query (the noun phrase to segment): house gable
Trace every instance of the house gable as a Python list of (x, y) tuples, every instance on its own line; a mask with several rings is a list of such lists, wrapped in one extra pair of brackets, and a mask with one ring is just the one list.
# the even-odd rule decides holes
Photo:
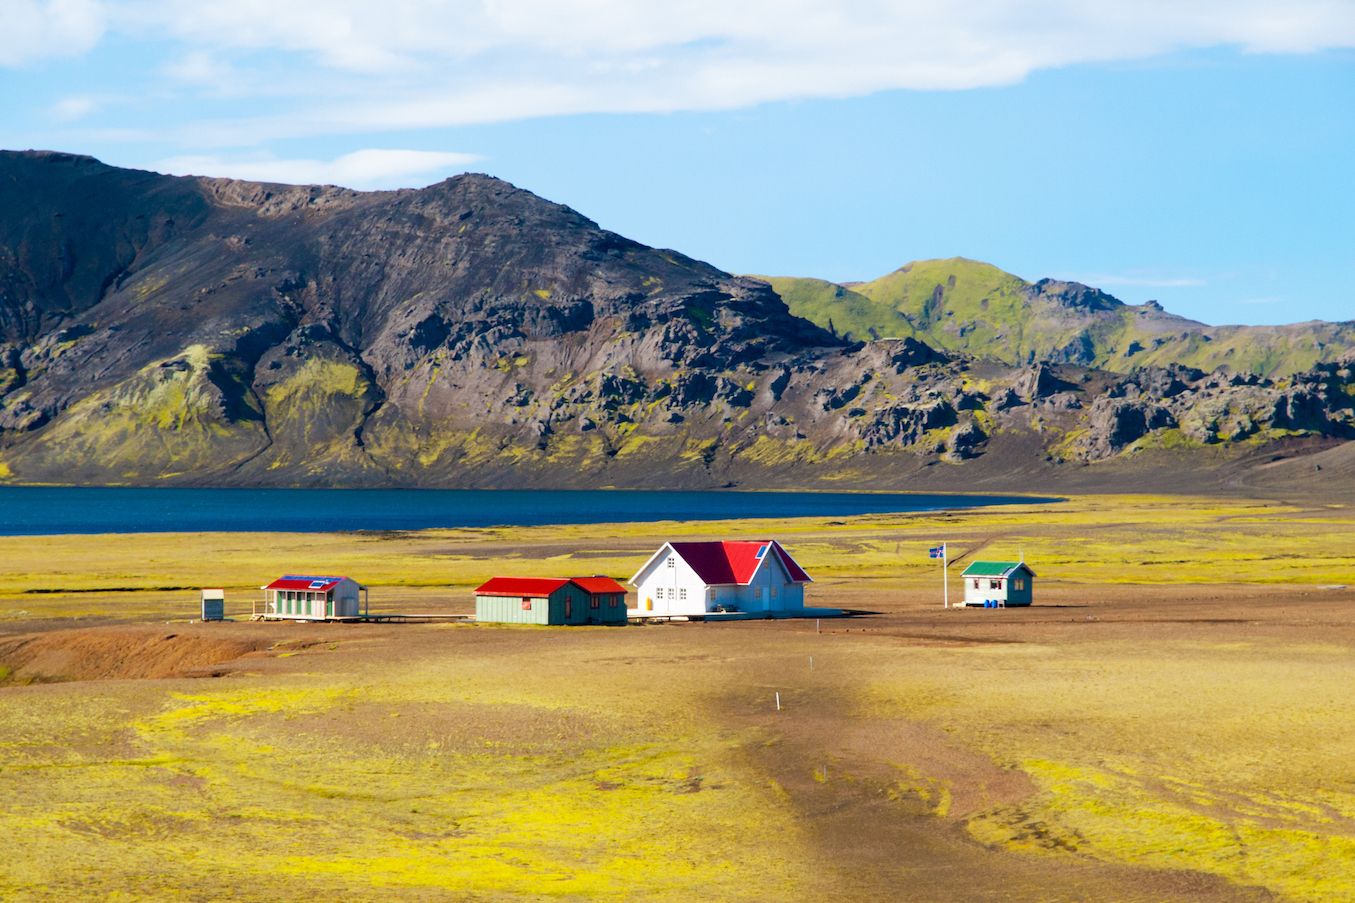
[(671, 553), (677, 555), (697, 576), (707, 586), (746, 585), (752, 583), (768, 560), (775, 558), (777, 565), (787, 581), (797, 583), (811, 582), (811, 578), (775, 540), (750, 541), (696, 542), (665, 543), (637, 573), (630, 582), (637, 587), (651, 576), (653, 569)]

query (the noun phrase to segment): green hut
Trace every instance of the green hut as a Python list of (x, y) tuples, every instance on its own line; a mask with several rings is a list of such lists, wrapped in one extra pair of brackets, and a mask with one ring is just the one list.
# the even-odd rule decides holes
[(609, 577), (545, 578), (494, 577), (476, 589), (476, 620), (482, 622), (552, 625), (605, 624), (625, 624), (627, 619), (624, 587)]

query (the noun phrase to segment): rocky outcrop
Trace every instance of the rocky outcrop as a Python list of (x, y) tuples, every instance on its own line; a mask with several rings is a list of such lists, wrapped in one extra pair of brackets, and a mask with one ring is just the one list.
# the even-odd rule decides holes
[(1086, 457), (1103, 458), (1112, 455), (1155, 430), (1175, 426), (1177, 421), (1166, 408), (1146, 402), (1102, 397), (1093, 404), (1087, 416), (1088, 435), (1084, 447)]

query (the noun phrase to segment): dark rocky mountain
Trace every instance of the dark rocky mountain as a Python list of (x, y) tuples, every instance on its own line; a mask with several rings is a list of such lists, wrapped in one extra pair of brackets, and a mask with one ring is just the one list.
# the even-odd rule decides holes
[(767, 284), (624, 239), (571, 210), (485, 175), (463, 175), (419, 191), (367, 192), (164, 176), (109, 167), (87, 157), (29, 151), (0, 154), (0, 478), (14, 481), (247, 485), (588, 486), (826, 485), (1050, 487), (1072, 473), (1137, 474), (1145, 461), (1177, 474), (1184, 460), (1220, 473), (1330, 446), (1355, 434), (1350, 363), (1330, 362), (1285, 381), (1161, 366), (1120, 375), (1069, 365), (1018, 367), (940, 351), (912, 337), (852, 344), (797, 316)]

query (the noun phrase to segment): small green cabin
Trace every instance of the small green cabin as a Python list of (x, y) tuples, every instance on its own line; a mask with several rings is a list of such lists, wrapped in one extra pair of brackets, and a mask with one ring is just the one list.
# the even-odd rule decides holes
[(622, 624), (627, 622), (626, 591), (618, 582), (606, 577), (544, 578), (495, 577), (476, 589), (476, 621), (483, 622), (549, 625)]
[(1034, 573), (1025, 562), (973, 561), (962, 574), (965, 589), (964, 606), (983, 606), (985, 602), (995, 602), (1005, 607), (1026, 606), (1032, 605)]

